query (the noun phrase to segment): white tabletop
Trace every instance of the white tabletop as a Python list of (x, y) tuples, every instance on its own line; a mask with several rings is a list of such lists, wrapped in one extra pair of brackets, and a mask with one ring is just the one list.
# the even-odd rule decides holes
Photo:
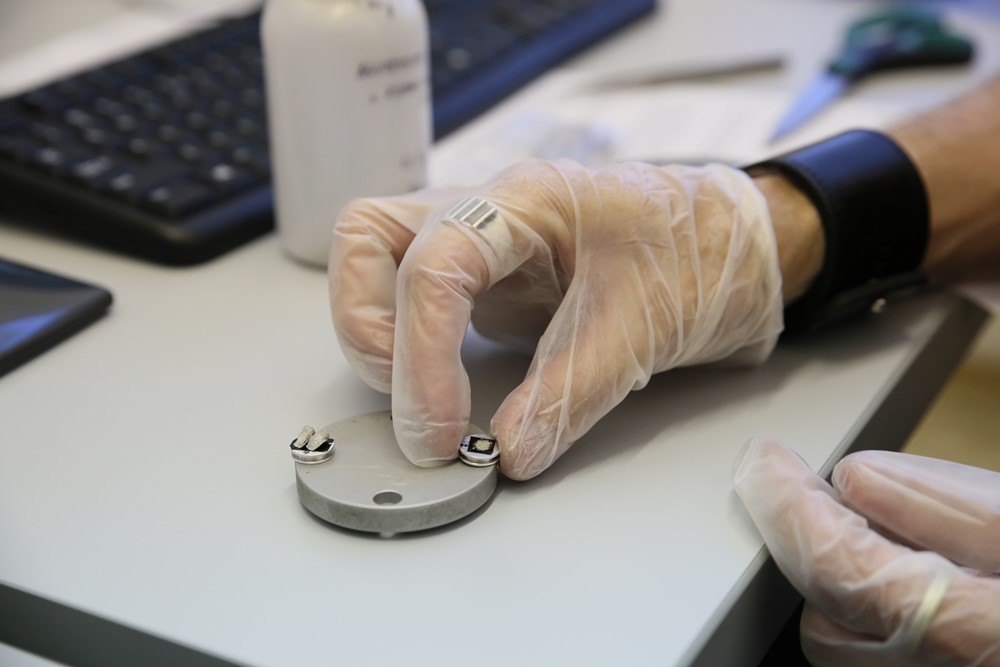
[[(955, 296), (934, 293), (894, 307), (878, 319), (780, 348), (768, 364), (753, 370), (687, 369), (655, 377), (646, 389), (631, 396), (547, 472), (529, 483), (504, 483), (488, 507), (454, 526), (389, 540), (339, 530), (314, 519), (297, 502), (288, 442), (304, 423), (320, 425), (362, 412), (388, 408), (388, 398), (367, 388), (346, 366), (330, 326), (323, 273), (294, 264), (269, 236), (198, 268), (166, 268), (14, 227), (0, 226), (0, 255), (104, 285), (116, 295), (110, 315), (0, 381), (0, 642), (42, 641), (49, 657), (127, 664), (364, 665), (563, 664), (754, 665), (794, 604), (730, 486), (730, 466), (743, 442), (754, 433), (769, 433), (796, 447), (812, 467), (826, 473), (845, 452), (858, 447), (898, 448), (981, 324), (983, 312)], [(804, 55), (827, 45), (802, 34), (825, 35), (830, 24), (870, 5), (858, 2), (674, 0), (648, 21), (570, 65), (595, 67), (655, 56), (716, 55), (713, 49), (748, 52), (766, 34), (769, 46)], [(472, 335), (464, 350), (473, 384), (473, 421), (484, 425), (529, 362)], [(865, 94), (890, 97), (908, 94), (923, 107), (986, 77), (988, 67), (978, 64), (965, 73), (873, 83)], [(968, 23), (996, 64), (999, 26), (977, 19)], [(794, 85), (808, 73), (797, 64), (769, 86)]]

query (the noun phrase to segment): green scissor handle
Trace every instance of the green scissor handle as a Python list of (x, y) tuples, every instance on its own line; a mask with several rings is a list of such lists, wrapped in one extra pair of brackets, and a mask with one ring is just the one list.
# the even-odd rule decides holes
[(848, 31), (842, 52), (829, 66), (829, 71), (855, 80), (875, 71), (916, 66), (966, 63), (970, 61), (974, 51), (972, 42), (965, 37), (947, 30), (936, 14), (924, 10), (909, 8), (889, 11), (853, 23)]

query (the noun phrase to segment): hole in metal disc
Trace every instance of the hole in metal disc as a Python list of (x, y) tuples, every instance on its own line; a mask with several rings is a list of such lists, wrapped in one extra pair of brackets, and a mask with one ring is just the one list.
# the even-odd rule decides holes
[(373, 495), (373, 501), (379, 505), (393, 505), (399, 503), (402, 499), (402, 495), (394, 491), (383, 491)]

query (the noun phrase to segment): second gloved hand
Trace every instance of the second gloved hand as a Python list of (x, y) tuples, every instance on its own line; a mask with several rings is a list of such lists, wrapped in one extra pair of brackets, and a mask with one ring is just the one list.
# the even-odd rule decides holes
[(803, 652), (815, 667), (875, 667), (1000, 666), (1000, 473), (950, 462), (894, 452), (861, 452), (848, 456), (834, 468), (832, 486), (814, 474), (809, 466), (791, 450), (772, 440), (757, 437), (745, 446), (734, 471), (734, 485), (780, 569), (807, 600), (800, 623)]
[(659, 167), (635, 162), (594, 170), (570, 162), (528, 161), (506, 171), (482, 187), (458, 191), (425, 191), (393, 198), (359, 200), (346, 207), (336, 223), (329, 267), (332, 315), (341, 346), (355, 369), (372, 387), (391, 392), (396, 437), (407, 457), (421, 466), (454, 458), (471, 410), (470, 382), (461, 362), (460, 347), (470, 320), (482, 335), (535, 353), (529, 372), (498, 409), (490, 427), (500, 442), (502, 471), (520, 480), (539, 474), (633, 390), (644, 387), (654, 372), (733, 357), (756, 363), (769, 356), (782, 326), (782, 291), (775, 240), (765, 199), (744, 172), (720, 165)]

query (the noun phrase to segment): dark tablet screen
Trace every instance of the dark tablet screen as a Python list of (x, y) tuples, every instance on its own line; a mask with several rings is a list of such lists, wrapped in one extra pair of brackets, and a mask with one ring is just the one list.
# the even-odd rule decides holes
[(0, 259), (0, 376), (51, 347), (96, 319), (106, 312), (112, 301), (111, 294), (105, 289), (44, 271)]

